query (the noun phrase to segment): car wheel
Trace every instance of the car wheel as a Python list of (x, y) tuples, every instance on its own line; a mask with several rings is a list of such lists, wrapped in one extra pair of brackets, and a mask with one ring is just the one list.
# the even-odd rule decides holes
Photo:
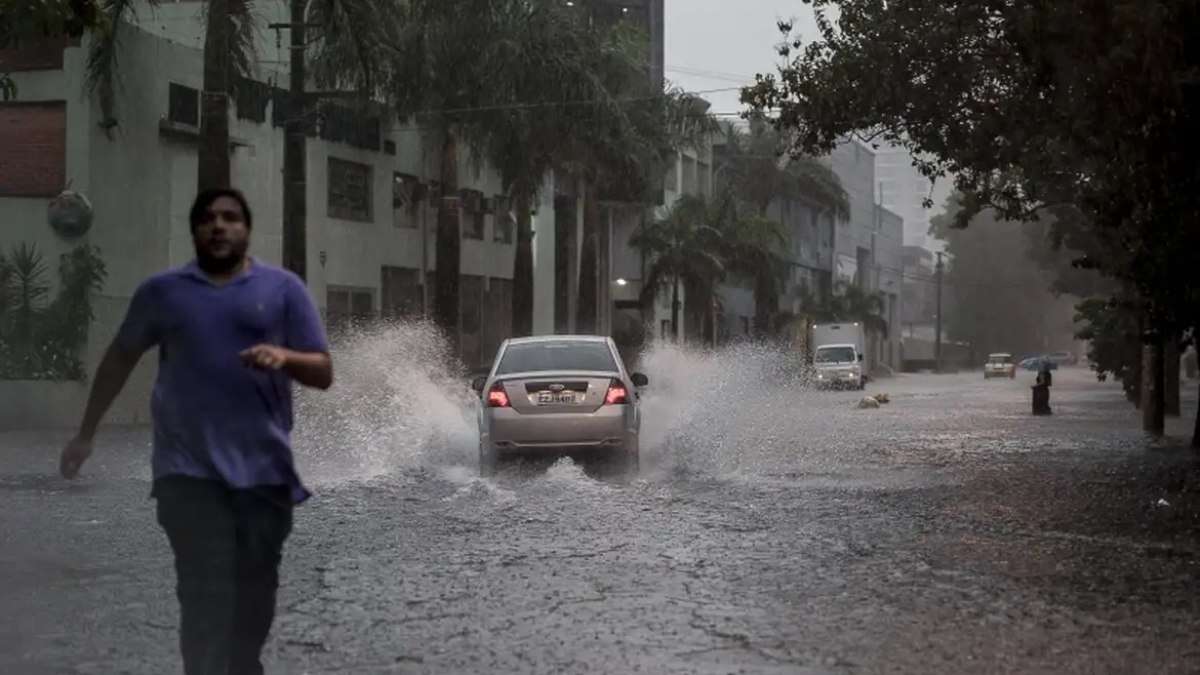
[(482, 443), (479, 449), (479, 468), (480, 476), (486, 478), (495, 476), (498, 464), (498, 458), (494, 450), (485, 449)]

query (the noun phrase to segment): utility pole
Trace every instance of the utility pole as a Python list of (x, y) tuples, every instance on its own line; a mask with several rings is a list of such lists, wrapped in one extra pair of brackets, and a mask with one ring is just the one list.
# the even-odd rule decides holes
[(283, 189), (282, 258), (283, 266), (305, 281), (307, 256), (306, 237), (306, 168), (307, 99), (305, 91), (305, 55), (306, 45), (305, 0), (290, 0), (290, 24), (270, 24), (269, 28), (290, 30), (289, 87), (289, 102), (285, 124), (285, 133)]
[(935, 269), (937, 310), (936, 317), (935, 358), (935, 372), (941, 373), (942, 369), (942, 324), (943, 320), (942, 301), (942, 291), (943, 271), (944, 267), (943, 260), (943, 252), (936, 252), (937, 260)]

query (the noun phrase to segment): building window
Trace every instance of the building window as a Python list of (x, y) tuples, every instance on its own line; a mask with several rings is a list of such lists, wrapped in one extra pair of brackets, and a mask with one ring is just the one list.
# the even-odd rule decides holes
[(326, 305), (326, 322), (329, 332), (336, 333), (350, 329), (355, 326), (369, 322), (374, 317), (374, 294), (372, 289), (365, 288), (329, 286), (327, 290)]
[(363, 222), (372, 222), (372, 168), (367, 165), (329, 157), (328, 162), (328, 217)]
[(53, 197), (64, 188), (66, 181), (66, 103), (60, 102), (16, 102), (0, 104), (0, 196), (21, 197)]
[(494, 233), (493, 240), (498, 243), (509, 244), (513, 243), (516, 226), (515, 219), (511, 211), (508, 200), (498, 197), (495, 201), (494, 213), (493, 217), (494, 223)]
[(170, 122), (199, 128), (199, 93), (197, 89), (174, 83), (169, 84), (168, 118)]
[(416, 197), (418, 182), (414, 176), (396, 173), (393, 178), (392, 202), (393, 222), (394, 227), (409, 229), (418, 228), (418, 201)]
[(699, 194), (705, 197), (711, 196), (711, 168), (709, 164), (700, 161), (697, 170), (697, 181)]
[(668, 165), (665, 181), (665, 190), (673, 192), (680, 192), (679, 179), (678, 156), (677, 154)]
[(463, 229), (462, 238), (467, 239), (483, 240), (485, 227), (485, 212), (482, 201), (482, 193), (472, 190), (464, 190), (463, 195), (463, 216), (462, 223)]
[(696, 160), (690, 157), (684, 156), (682, 161), (683, 171), (683, 178), (682, 193), (688, 195), (698, 195), (697, 172), (697, 165)]
[(381, 296), (380, 315), (386, 319), (418, 319), (423, 314), (424, 294), (420, 271), (415, 269), (389, 266), (382, 266), (381, 271)]

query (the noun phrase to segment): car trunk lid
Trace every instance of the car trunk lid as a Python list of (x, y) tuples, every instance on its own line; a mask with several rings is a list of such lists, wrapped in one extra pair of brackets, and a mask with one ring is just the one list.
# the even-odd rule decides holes
[(604, 404), (609, 385), (617, 375), (602, 373), (531, 373), (506, 377), (499, 382), (506, 392), (513, 409), (522, 414), (592, 413)]

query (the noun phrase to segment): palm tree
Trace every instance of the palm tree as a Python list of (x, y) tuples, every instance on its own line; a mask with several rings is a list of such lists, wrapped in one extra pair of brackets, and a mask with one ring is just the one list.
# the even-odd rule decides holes
[(413, 121), (424, 132), (423, 139), (440, 143), (439, 163), (441, 202), (439, 206), (435, 242), (434, 320), (457, 346), (458, 337), (461, 234), (459, 221), (458, 186), (460, 141), (482, 109), (493, 105), (493, 82), (489, 81), (500, 64), (513, 64), (512, 52), (504, 41), (504, 2), (472, 0), (450, 3), (439, 0), (410, 0), (400, 11), (402, 26), (386, 53), (389, 63), (388, 86), (400, 118)]
[[(229, 124), (228, 117), (229, 93), (235, 77), (251, 75), (253, 66), (255, 34), (251, 0), (208, 0), (204, 6), (205, 36), (203, 79), (200, 114), (200, 139), (198, 155), (198, 189), (229, 185)], [(115, 109), (115, 96), (118, 78), (119, 35), (126, 19), (134, 18), (136, 0), (109, 0), (104, 18), (99, 21), (87, 64), (86, 89), (98, 97), (103, 117), (101, 125), (111, 137), (111, 130), (118, 125)], [(146, 0), (153, 7), (160, 0)]]
[[(517, 216), (517, 252), (514, 263), (513, 329), (519, 335), (531, 333), (533, 280), (531, 211), (544, 177), (554, 169), (572, 168), (572, 152), (582, 138), (595, 138), (596, 119), (619, 119), (624, 113), (623, 104), (609, 86), (614, 72), (634, 71), (641, 62), (622, 58), (613, 35), (582, 22), (561, 3), (545, 0), (538, 2), (496, 2), (498, 20), (484, 80), (494, 104), (460, 122), (460, 133), (475, 155), (486, 159), (500, 172), (506, 194), (512, 198)], [(587, 102), (587, 105), (564, 105), (564, 102)]]
[(814, 318), (824, 321), (857, 321), (862, 323), (868, 332), (887, 336), (889, 327), (884, 315), (885, 308), (884, 293), (876, 291), (869, 291), (856, 284), (845, 281), (839, 281), (832, 296), (824, 301), (809, 299), (805, 302)]
[(727, 123), (722, 125), (722, 146), (714, 172), (716, 189), (731, 196), (735, 203), (745, 232), (750, 233), (751, 246), (741, 251), (746, 260), (745, 266), (754, 272), (747, 277), (752, 280), (755, 300), (755, 331), (766, 332), (777, 308), (780, 292), (790, 262), (785, 254), (787, 233), (780, 224), (773, 224), (767, 217), (770, 205), (780, 200), (797, 200), (807, 202), (843, 221), (849, 218), (849, 204), (847, 194), (836, 175), (829, 166), (810, 156), (788, 156), (783, 149), (787, 146), (769, 122), (760, 115), (752, 115), (746, 128)]
[(664, 217), (645, 226), (631, 238), (631, 245), (641, 250), (649, 260), (642, 291), (642, 303), (650, 307), (661, 291), (671, 290), (672, 336), (677, 341), (679, 336), (680, 285), (700, 294), (693, 299), (692, 307), (709, 308), (716, 283), (725, 276), (726, 266), (721, 254), (723, 243), (723, 233), (713, 224), (718, 218), (716, 210), (701, 197), (685, 196), (672, 205)]
[[(205, 37), (198, 159), (198, 189), (230, 185), (229, 96), (236, 78), (253, 76), (256, 29), (252, 0), (208, 0), (204, 6)], [(394, 24), (396, 0), (293, 0), (293, 21), (309, 17), (303, 23), (320, 25), (318, 82), (374, 83), (375, 52), (380, 46), (379, 31)], [(111, 140), (111, 131), (119, 124), (116, 115), (116, 93), (119, 74), (120, 34), (127, 20), (135, 19), (136, 0), (108, 0), (103, 12), (89, 25), (95, 33), (88, 59), (85, 86), (88, 92), (97, 97), (103, 117), (101, 124)], [(284, 264), (304, 277), (304, 246), (306, 235), (304, 142), (308, 123), (303, 97), (290, 105), (287, 128), (288, 142), (284, 171)], [(295, 75), (304, 82), (304, 54), (295, 60)], [(378, 94), (380, 90), (369, 86), (361, 89), (364, 97)], [(145, 0), (153, 8), (160, 0)]]
[(791, 264), (783, 253), (788, 247), (789, 235), (781, 223), (759, 215), (735, 216), (727, 220), (725, 238), (726, 243), (725, 255), (731, 270), (740, 278), (749, 280), (752, 285), (755, 301), (755, 312), (754, 327), (757, 334), (765, 334), (769, 329), (772, 316), (777, 308), (783, 285)]
[(815, 158), (807, 155), (789, 156), (785, 149), (787, 145), (770, 123), (760, 115), (752, 115), (745, 127), (726, 122), (721, 126), (724, 146), (721, 160), (715, 170), (715, 183), (732, 190), (754, 213), (765, 215), (770, 205), (778, 199), (804, 199), (830, 211), (839, 219), (844, 221), (849, 218), (849, 198), (839, 179), (829, 166)]
[[(679, 152), (689, 149), (699, 150), (705, 147), (717, 129), (715, 120), (708, 112), (709, 103), (676, 88), (656, 92), (645, 76), (644, 63), (635, 59), (615, 67), (616, 78), (611, 86), (625, 98), (636, 102), (623, 105), (618, 115), (596, 120), (581, 130), (578, 151), (586, 182), (583, 241), (581, 246), (578, 324), (581, 332), (592, 332), (597, 320), (598, 296), (596, 284), (600, 248), (599, 201), (601, 197), (630, 203), (655, 204), (659, 200), (660, 179)], [(710, 219), (709, 226), (717, 221)]]

